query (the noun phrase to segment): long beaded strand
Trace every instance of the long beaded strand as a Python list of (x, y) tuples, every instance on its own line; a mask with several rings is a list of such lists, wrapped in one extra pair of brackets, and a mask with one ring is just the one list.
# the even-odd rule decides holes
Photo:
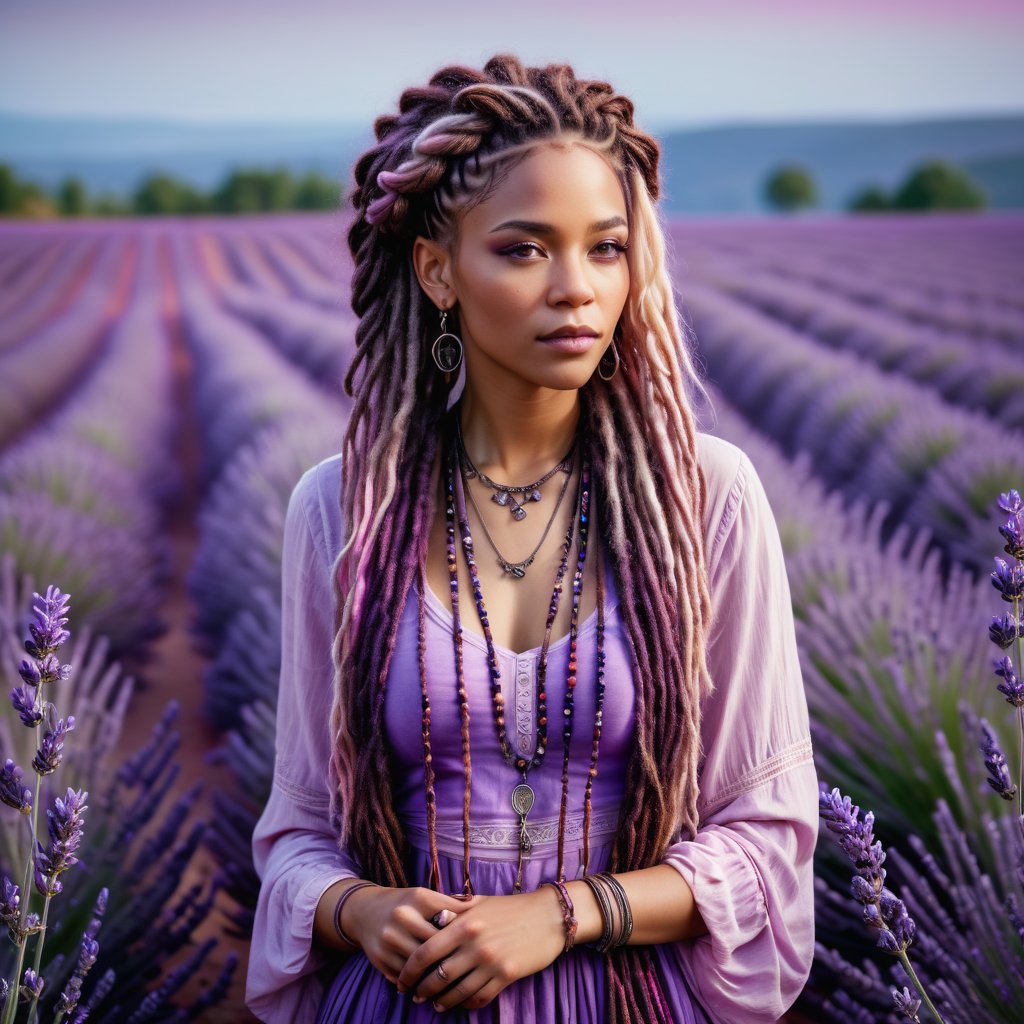
[(463, 821), (464, 847), (463, 863), (464, 879), (463, 895), (471, 898), (473, 891), (469, 869), (470, 824), (469, 817), (471, 786), (471, 767), (469, 741), (469, 709), (465, 682), (461, 620), (459, 605), (457, 558), (455, 544), (455, 519), (453, 503), (453, 481), (452, 462), (449, 455), (447, 480), (446, 525), (447, 557), (452, 607), (455, 660), (460, 708), (464, 774)]
[(590, 460), (585, 457), (581, 471), (582, 490), (579, 517), (580, 538), (577, 565), (573, 582), (572, 606), (563, 727), (563, 746), (562, 789), (559, 820), (557, 874), (558, 881), (564, 882), (564, 823), (567, 811), (570, 747), (575, 706), (574, 699), (577, 680), (577, 644), (579, 608), (588, 543), (588, 522), (590, 482)]
[[(564, 828), (568, 797), (568, 774), (577, 666), (577, 642), (579, 607), (587, 549), (589, 509), (590, 469), (589, 458), (584, 458), (576, 501), (580, 523), (580, 544), (577, 569), (574, 580), (570, 630), (570, 646), (563, 713), (563, 757), (562, 794), (559, 819), (558, 878), (564, 882)], [(495, 696), (496, 718), (499, 740), (506, 763), (512, 764), (523, 773), (523, 782), (512, 791), (512, 807), (520, 815), (520, 844), (515, 891), (521, 891), (522, 854), (531, 846), (526, 828), (526, 816), (533, 804), (534, 792), (527, 782), (527, 772), (542, 760), (547, 744), (546, 713), (538, 709), (538, 747), (532, 759), (516, 758), (509, 746), (504, 729), (503, 702)], [(556, 613), (569, 552), (574, 524), (570, 524), (562, 561), (552, 597), (538, 669), (538, 704), (541, 709), (546, 708), (546, 676), (550, 633)], [(492, 675), (492, 694), (500, 694), (500, 675), (478, 578), (469, 542), (467, 558), (472, 576), (479, 615), (488, 639), (489, 668)], [(468, 523), (465, 519), (465, 503), (459, 489), (460, 480), (456, 480), (456, 495), (460, 502), (460, 525), (464, 539), (469, 536)]]
[(430, 706), (427, 683), (426, 668), (425, 598), (427, 584), (423, 562), (419, 563), (418, 619), (418, 662), (421, 692), (422, 717), (421, 721), (424, 752), (424, 775), (430, 862), (431, 866), (428, 886), (436, 891), (440, 890), (441, 881), (436, 838), (436, 797), (434, 789), (435, 775), (432, 764), (432, 756), (430, 742)]
[(590, 766), (585, 787), (583, 837), (583, 876), (587, 876), (589, 865), (589, 833), (592, 807), (591, 800), (593, 781), (597, 773), (598, 752), (602, 727), (603, 705), (605, 692), (604, 671), (605, 661), (604, 638), (604, 572), (602, 552), (597, 550), (594, 557), (597, 607), (596, 670), (596, 707)]

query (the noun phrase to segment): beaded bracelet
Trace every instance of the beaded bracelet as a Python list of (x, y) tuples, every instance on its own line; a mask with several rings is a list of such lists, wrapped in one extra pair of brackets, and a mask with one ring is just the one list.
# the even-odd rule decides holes
[(565, 943), (562, 951), (563, 955), (572, 948), (574, 942), (578, 924), (577, 920), (574, 915), (574, 908), (567, 889), (564, 883), (556, 880), (542, 883), (556, 888), (560, 904), (563, 910), (566, 935)]
[(373, 881), (362, 880), (346, 888), (338, 899), (334, 911), (334, 924), (335, 930), (338, 936), (343, 942), (357, 950), (361, 948), (358, 943), (355, 942), (345, 934), (341, 925), (341, 917), (343, 905), (347, 899), (354, 891), (367, 886), (376, 885)]

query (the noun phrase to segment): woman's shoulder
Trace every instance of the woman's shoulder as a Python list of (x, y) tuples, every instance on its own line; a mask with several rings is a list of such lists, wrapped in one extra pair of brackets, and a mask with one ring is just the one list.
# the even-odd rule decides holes
[(737, 445), (723, 438), (703, 432), (696, 432), (698, 462), (704, 473), (707, 486), (707, 496), (705, 512), (705, 550), (709, 566), (713, 560), (718, 548), (734, 520), (748, 480), (751, 465), (745, 452)]
[(294, 486), (291, 501), (301, 506), (317, 543), (328, 562), (332, 565), (341, 547), (341, 453), (336, 453), (309, 467)]

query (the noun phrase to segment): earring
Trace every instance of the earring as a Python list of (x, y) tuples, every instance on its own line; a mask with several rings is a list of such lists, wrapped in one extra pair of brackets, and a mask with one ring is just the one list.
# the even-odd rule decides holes
[(615, 344), (615, 338), (613, 334), (611, 349), (614, 359), (614, 367), (609, 375), (606, 376), (602, 371), (602, 364), (604, 363), (607, 352), (603, 354), (597, 368), (599, 376), (606, 381), (613, 379), (619, 368), (620, 364), (620, 359)]
[(459, 367), (463, 356), (463, 346), (460, 338), (456, 335), (446, 331), (447, 310), (440, 310), (441, 333), (435, 340), (432, 347), (432, 357), (439, 370), (444, 372), (446, 384), (450, 383), (451, 373)]

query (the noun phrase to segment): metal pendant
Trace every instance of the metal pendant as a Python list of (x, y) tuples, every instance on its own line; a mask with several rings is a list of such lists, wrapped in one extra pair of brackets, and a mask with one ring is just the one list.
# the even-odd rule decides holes
[(512, 807), (520, 818), (520, 851), (531, 849), (532, 843), (526, 828), (526, 817), (534, 804), (535, 794), (531, 787), (525, 783), (520, 783), (513, 789), (511, 801)]

